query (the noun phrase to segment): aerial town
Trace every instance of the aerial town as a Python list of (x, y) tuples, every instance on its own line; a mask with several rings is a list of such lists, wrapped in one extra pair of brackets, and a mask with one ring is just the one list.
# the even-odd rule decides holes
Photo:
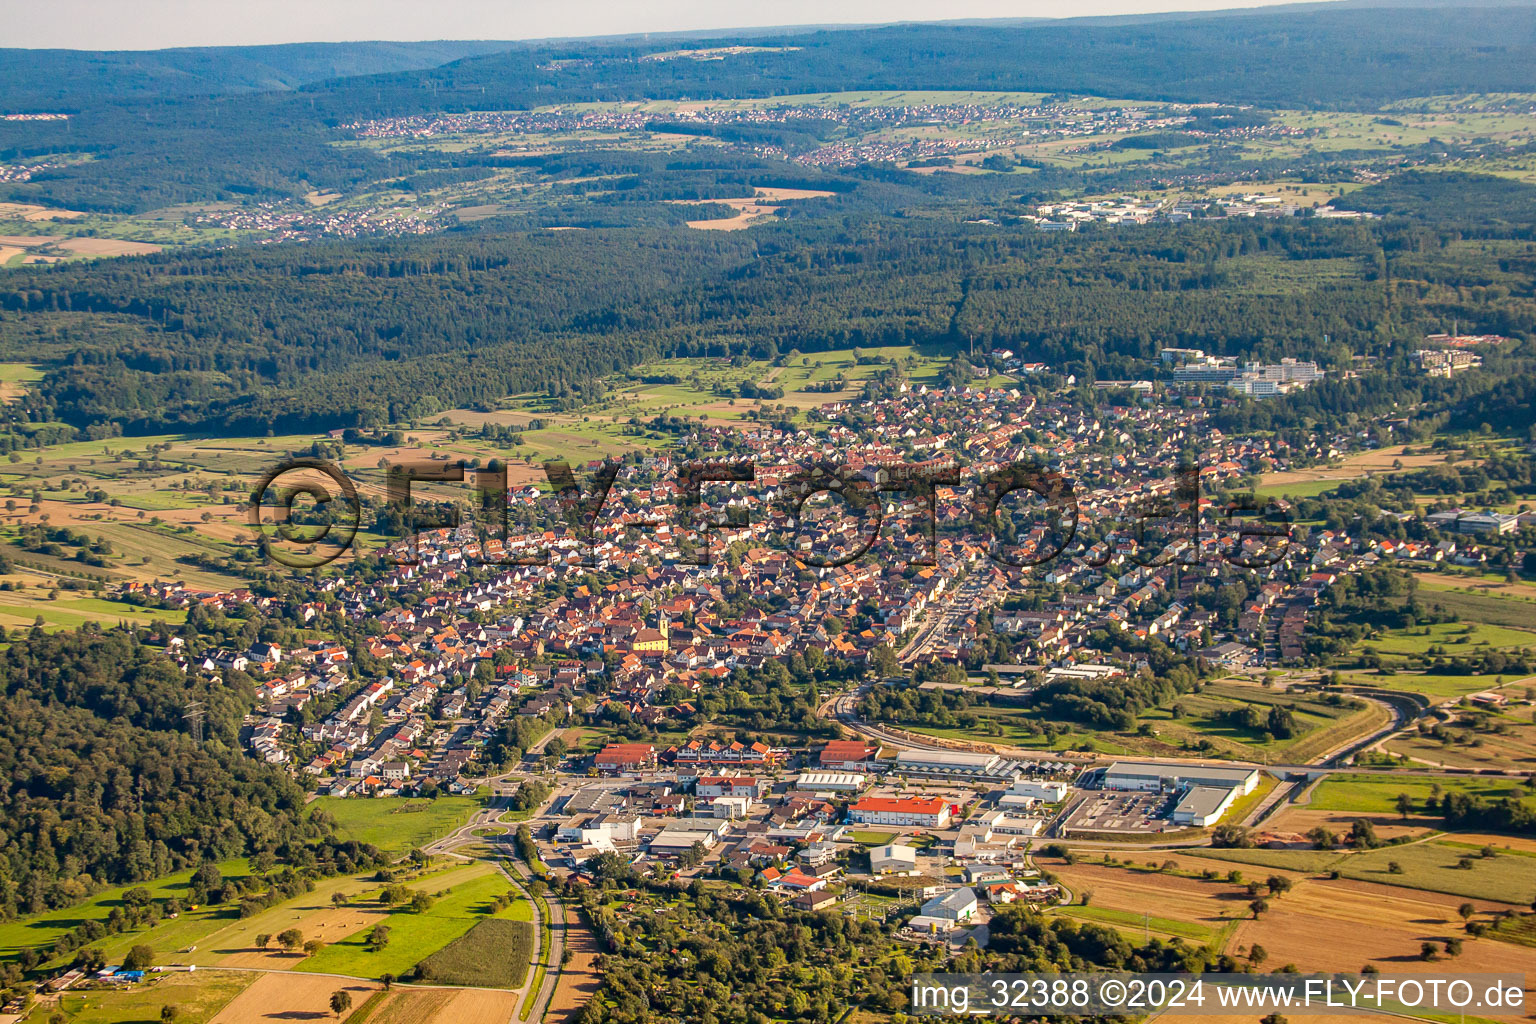
[[(1088, 410), (1067, 396), (1043, 399), (1016, 386), (910, 386), (829, 402), (816, 410), (816, 429), (692, 423), (677, 448), (751, 460), (752, 479), (710, 485), (702, 500), (729, 514), (692, 529), (677, 476), (684, 459), (661, 452), (624, 461), (602, 513), (574, 524), (545, 490), (528, 482), (507, 490), (516, 523), (497, 537), (472, 524), (424, 531), (395, 547), (396, 562), (378, 575), (330, 574), (310, 600), (294, 607), (248, 592), (200, 593), (169, 583), (135, 585), (126, 598), (166, 606), (232, 610), (246, 603), (313, 628), (339, 619), (361, 642), (317, 638), (291, 651), (270, 643), (189, 653), (168, 640), (185, 672), (242, 671), (257, 681), (258, 710), (244, 733), (251, 752), (330, 798), (381, 799), (525, 786), (538, 797), (532, 835), (544, 863), (578, 875), (593, 857), (616, 853), (638, 867), (741, 872), (805, 910), (856, 898), (858, 880), (922, 877), (903, 934), (966, 941), (1001, 903), (1071, 901), (1026, 858), (1030, 845), (1079, 837), (1138, 837), (1213, 827), (1254, 791), (1260, 774), (1250, 766), (1102, 757), (1090, 748), (1004, 757), (978, 742), (947, 742), (866, 718), (872, 695), (911, 686), (928, 701), (958, 694), (1008, 703), (1068, 682), (1121, 684), (1150, 673), (1153, 647), (1249, 679), (1308, 659), (1307, 622), (1335, 582), (1386, 560), (1414, 557), (1477, 565), (1479, 538), (1531, 525), (1536, 516), (1443, 509), (1423, 518), (1426, 541), (1399, 542), (1326, 526), (1293, 526), (1251, 567), (1230, 562), (1235, 534), (1214, 515), (1213, 502), (1262, 471), (1323, 463), (1377, 443), (1363, 436), (1311, 437), (1302, 448), (1213, 430), (1209, 410), (1229, 391), (1259, 398), (1307, 387), (1325, 376), (1312, 362), (1242, 363), (1169, 347), (1154, 366), (1159, 382)], [(933, 470), (963, 460), (960, 481), (933, 489), (933, 531), (913, 494), (881, 490), (882, 519), (795, 520), (783, 504), (802, 468), (840, 458), (850, 481), (887, 482), (898, 467)], [(969, 518), (976, 476), (1043, 455), (1074, 487), (1069, 515), (1037, 513), (1004, 544)], [(771, 717), (720, 714), (722, 691), (786, 667), (824, 680), (791, 746)], [(1200, 525), (1171, 529), (1155, 553), (1134, 527), (1149, 515), (1178, 519), (1177, 499), (1200, 509)], [(998, 349), (989, 358), (1020, 379), (1049, 378), (1051, 369)], [(1180, 458), (1198, 452), (1197, 494), (1181, 496)], [(1238, 586), (1235, 606), (1213, 599), (1212, 581)], [(1300, 786), (1315, 777), (1316, 765), (1297, 765), (1286, 778)], [(1255, 818), (1283, 795), (1279, 789), (1242, 813)], [(555, 739), (573, 729), (592, 738), (579, 748)], [(958, 865), (958, 886), (930, 884)]]

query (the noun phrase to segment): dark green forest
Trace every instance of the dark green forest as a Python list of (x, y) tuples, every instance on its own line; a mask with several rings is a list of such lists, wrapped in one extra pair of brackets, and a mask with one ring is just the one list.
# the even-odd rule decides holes
[[(332, 869), (370, 865), (378, 858), (374, 849), (337, 841), (326, 826), (304, 816), (304, 792), (290, 776), (247, 756), (238, 744), (238, 728), (255, 699), (250, 691), (217, 679), (187, 677), (158, 649), (125, 632), (44, 634), (39, 630), (15, 637), (0, 657), (0, 920), (73, 904), (106, 884), (144, 881), (205, 862), (266, 854), (296, 868)], [(202, 700), (206, 710), (204, 743), (195, 743), (183, 714), (186, 703)]]
[[(1279, 401), (1247, 404), (1225, 415), (1234, 430), (1370, 414), (1409, 402), (1517, 430), (1530, 407), (1531, 352), (1508, 347), (1482, 371), (1437, 381), (1412, 371), (1410, 356), (1422, 337), (1457, 318), (1464, 327), (1521, 338), (1536, 334), (1536, 243), (1529, 224), (1489, 227), (1391, 217), (1371, 222), (1237, 220), (1198, 222), (1158, 231), (1092, 229), (1058, 235), (906, 217), (798, 218), (737, 235), (635, 228), (553, 233), (492, 226), (425, 238), (184, 253), (0, 274), (0, 358), (50, 364), (41, 386), (7, 411), (23, 433), (60, 421), (94, 436), (174, 430), (286, 432), (404, 422), (529, 391), (577, 400), (603, 376), (658, 357), (779, 353), (913, 343), (956, 352), (968, 345), (1007, 345), (1087, 380), (1135, 376), (1168, 344), (1266, 360), (1293, 354), (1340, 368), (1365, 355), (1367, 370)], [(1353, 265), (1353, 273), (1314, 284), (1307, 278), (1313, 260)]]

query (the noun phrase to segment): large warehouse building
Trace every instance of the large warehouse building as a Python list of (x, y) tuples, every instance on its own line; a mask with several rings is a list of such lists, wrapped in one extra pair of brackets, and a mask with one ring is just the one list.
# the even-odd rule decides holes
[(911, 777), (938, 779), (949, 781), (974, 781), (1010, 785), (1017, 779), (1023, 768), (1021, 762), (1006, 760), (995, 754), (960, 751), (904, 750), (899, 755), (893, 768), (894, 772)]
[(1116, 761), (1105, 770), (1102, 784), (1105, 789), (1155, 792), (1199, 786), (1239, 790), (1238, 795), (1250, 794), (1260, 781), (1258, 769), (1198, 765), (1166, 764), (1137, 761)]

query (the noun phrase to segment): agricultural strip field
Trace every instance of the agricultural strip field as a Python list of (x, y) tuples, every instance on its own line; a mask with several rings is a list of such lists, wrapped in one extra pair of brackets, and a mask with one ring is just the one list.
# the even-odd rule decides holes
[(1503, 626), (1531, 629), (1536, 620), (1536, 603), (1528, 595), (1536, 589), (1527, 584), (1506, 584), (1503, 589), (1478, 589), (1455, 587), (1446, 588), (1426, 587), (1423, 596), (1427, 605), (1452, 613), (1465, 620)]
[(1222, 861), (1295, 871), (1323, 873), (1336, 871), (1344, 878), (1398, 888), (1421, 890), (1493, 903), (1528, 905), (1536, 896), (1536, 865), (1530, 857), (1510, 853), (1484, 859), (1475, 852), (1440, 840), (1390, 846), (1359, 853), (1350, 852), (1267, 850), (1200, 850), (1196, 855)]
[(1250, 898), (1243, 887), (1220, 880), (1208, 881), (1155, 872), (1080, 862), (1051, 868), (1080, 902), (1085, 892), (1091, 894), (1088, 906), (1065, 908), (1067, 914), (1082, 910), (1091, 918), (1124, 930), (1139, 940), (1148, 909), (1154, 909), (1160, 925), (1147, 924), (1150, 930), (1203, 942), (1218, 940), (1237, 918), (1246, 913)]
[[(423, 885), (410, 886), (436, 895), (436, 902), (424, 913), (400, 908), (371, 920), (366, 927), (325, 947), (316, 955), (305, 959), (296, 969), (306, 972), (339, 974), (363, 977), (379, 977), (386, 973), (403, 975), (426, 957), (439, 950), (491, 916), (493, 899), (511, 889), (510, 883), (489, 864), (478, 863)], [(391, 932), (387, 947), (371, 953), (366, 947), (367, 932), (375, 923), (387, 925)], [(510, 909), (496, 916), (511, 919)]]
[(1216, 937), (1217, 931), (1203, 925), (1175, 919), (1100, 906), (1077, 906), (1061, 907), (1054, 911), (1058, 915), (1080, 920), (1111, 925), (1130, 934), (1145, 932), (1171, 938), (1182, 938), (1203, 944), (1211, 941)]
[[(1536, 966), (1536, 950), (1467, 935), (1457, 910), (1462, 898), (1356, 881), (1307, 879), (1298, 882), (1290, 892), (1270, 900), (1270, 908), (1257, 920), (1243, 920), (1232, 939), (1234, 953), (1262, 944), (1268, 955), (1268, 970), (1291, 963), (1302, 971), (1354, 971), (1369, 962), (1385, 973), (1425, 975), (1468, 970), (1517, 973), (1528, 976)], [(1420, 946), (1425, 941), (1441, 943), (1450, 938), (1461, 938), (1466, 946), (1459, 961), (1431, 963), (1420, 959)]]
[(565, 905), (564, 948), (571, 951), (572, 957), (569, 963), (563, 965), (555, 990), (546, 1011), (546, 1019), (559, 1024), (568, 1024), (595, 995), (600, 985), (601, 978), (596, 968), (596, 959), (599, 953), (595, 937), (576, 912), (569, 905)]
[(1396, 446), (1357, 454), (1328, 465), (1295, 470), (1268, 473), (1261, 478), (1257, 493), (1271, 497), (1313, 497), (1335, 488), (1341, 483), (1370, 475), (1399, 472), (1445, 464), (1446, 453), (1411, 448), (1407, 446)]
[(1432, 623), (1403, 629), (1383, 631), (1379, 636), (1363, 641), (1361, 647), (1385, 657), (1425, 656), (1434, 648), (1443, 650), (1444, 655), (1462, 657), (1479, 653), (1487, 649), (1517, 649), (1536, 646), (1536, 632), (1479, 622)]
[[(297, 928), (307, 940), (336, 941), (383, 916), (384, 910), (374, 901), (380, 885), (373, 872), (355, 876), (342, 876), (319, 880), (312, 891), (246, 918), (237, 918), (233, 908), (227, 908), (216, 926), (207, 930), (195, 941), (196, 950), (186, 951), (189, 944), (167, 945), (156, 936), (152, 945), (168, 954), (167, 961), (195, 963), (200, 966), (228, 966), (287, 970), (295, 968), (302, 954), (288, 953), (269, 940), (269, 948), (263, 950), (257, 940), (258, 935), (273, 937), (290, 928)], [(430, 867), (419, 879), (408, 876), (399, 879), (408, 885), (430, 884), (461, 869), (453, 867), (444, 872)]]
[(466, 933), (422, 961), (420, 965), (421, 979), (426, 982), (470, 987), (517, 988), (524, 982), (533, 953), (532, 925), (526, 921), (488, 918), (478, 922)]
[(364, 1004), (380, 987), (370, 982), (282, 973), (269, 973), (262, 975), (213, 1018), (211, 1024), (265, 1024), (277, 1021), (335, 1019), (329, 1005), (332, 994), (338, 990), (347, 992), (355, 1007)]
[(517, 1009), (515, 994), (478, 990), (419, 990), (397, 987), (389, 992), (376, 992), (368, 1002), (354, 1010), (347, 1024), (504, 1024), (513, 1019)]
[[(1318, 695), (1268, 689), (1246, 682), (1219, 679), (1196, 692), (1180, 696), (1167, 707), (1151, 708), (1137, 717), (1137, 729), (1125, 733), (1063, 723), (1071, 728), (1050, 743), (1040, 730), (1047, 718), (1022, 708), (976, 705), (967, 710), (978, 717), (977, 728), (902, 724), (912, 732), (946, 738), (991, 741), (1035, 749), (1074, 750), (1086, 742), (1097, 752), (1111, 755), (1184, 756), (1223, 756), (1247, 760), (1306, 761), (1387, 724), (1391, 715), (1379, 705), (1334, 704)], [(1238, 724), (1232, 717), (1250, 706), (1265, 714), (1276, 704), (1290, 709), (1297, 734), (1288, 738), (1274, 738), (1263, 730)], [(1143, 725), (1151, 728), (1151, 734), (1139, 733)], [(1216, 749), (1198, 749), (1206, 741)]]

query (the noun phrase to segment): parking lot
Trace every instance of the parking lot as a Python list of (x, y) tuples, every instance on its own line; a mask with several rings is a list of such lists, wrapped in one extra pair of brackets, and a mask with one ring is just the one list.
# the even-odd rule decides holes
[(1064, 826), (1066, 832), (1083, 831), (1150, 833), (1161, 831), (1169, 825), (1165, 818), (1173, 798), (1169, 794), (1111, 791), (1090, 791), (1081, 803), (1073, 809)]

